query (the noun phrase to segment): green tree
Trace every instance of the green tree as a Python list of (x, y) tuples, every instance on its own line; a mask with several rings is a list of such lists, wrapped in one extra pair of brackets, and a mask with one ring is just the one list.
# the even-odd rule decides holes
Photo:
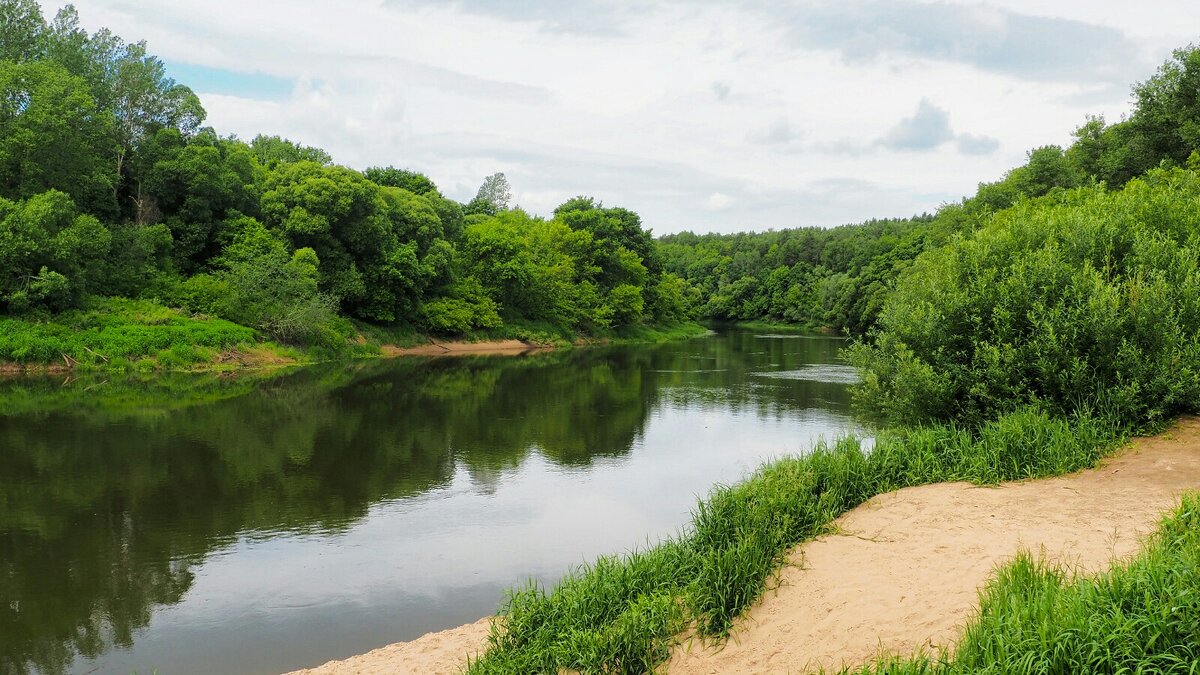
[(46, 27), (39, 5), (35, 0), (0, 0), (0, 61), (21, 62), (35, 60), (41, 57), (44, 51), (44, 35)]
[(441, 194), (431, 179), (419, 172), (406, 169), (400, 169), (390, 166), (388, 167), (372, 167), (364, 171), (365, 178), (382, 186), (397, 187), (419, 195), (424, 195), (431, 192)]
[(498, 172), (485, 178), (475, 197), (464, 209), (467, 214), (495, 215), (508, 209), (512, 197), (511, 188), (505, 174)]
[(111, 135), (114, 125), (112, 116), (96, 107), (85, 82), (54, 63), (23, 63), (0, 62), (0, 195), (21, 199), (52, 189), (66, 192), (87, 210), (97, 213), (111, 213), (110, 192), (116, 177), (108, 163), (113, 149)]
[(74, 305), (93, 287), (103, 259), (109, 254), (112, 239), (110, 232), (93, 217), (79, 214), (69, 196), (58, 191), (50, 191), (18, 203), (0, 198), (0, 301), (9, 313), (39, 308), (60, 311)]
[(325, 166), (332, 164), (332, 158), (327, 152), (319, 148), (303, 145), (276, 135), (271, 136), (259, 134), (250, 143), (251, 150), (263, 166), (271, 168), (283, 163), (312, 162)]

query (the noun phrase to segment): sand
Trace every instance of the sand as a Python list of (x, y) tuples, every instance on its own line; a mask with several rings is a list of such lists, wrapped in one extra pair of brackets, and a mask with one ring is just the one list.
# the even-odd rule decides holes
[(546, 348), (536, 344), (513, 339), (508, 340), (473, 342), (462, 342), (456, 341), (436, 342), (432, 340), (425, 344), (403, 348), (385, 344), (381, 349), (386, 357), (407, 356), (477, 355), (488, 354), (517, 354)]
[[(1098, 468), (1063, 477), (985, 487), (954, 483), (909, 488), (877, 497), (836, 520), (836, 533), (795, 548), (776, 586), (736, 624), (731, 640), (721, 647), (690, 641), (678, 647), (663, 670), (673, 674), (803, 673), (864, 663), (880, 653), (910, 654), (919, 649), (951, 646), (977, 604), (978, 592), (998, 566), (1023, 549), (1072, 565), (1082, 572), (1094, 572), (1136, 552), (1141, 541), (1187, 489), (1200, 489), (1200, 419), (1185, 419), (1160, 436), (1136, 440)], [(458, 673), (468, 653), (482, 651), (487, 633), (487, 619), (476, 623), (387, 647), (344, 661), (332, 662), (304, 674)]]
[(491, 618), (485, 618), (474, 623), (438, 632), (430, 633), (410, 642), (395, 643), (342, 661), (332, 661), (316, 668), (296, 671), (287, 675), (432, 675), (460, 673), (465, 666), (468, 656), (473, 657), (483, 650), (489, 631)]

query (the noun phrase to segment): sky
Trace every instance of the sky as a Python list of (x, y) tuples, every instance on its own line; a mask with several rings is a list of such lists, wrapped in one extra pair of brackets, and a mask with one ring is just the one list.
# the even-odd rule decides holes
[[(1200, 41), (1200, 10), (1193, 0), (1006, 0), (995, 2), (956, 0), (773, 1), (769, 0), (337, 0), (76, 0), (82, 23), (91, 31), (106, 26), (128, 40), (144, 39), (176, 79), (197, 91), (217, 132), (249, 139), (262, 132), (327, 149), (337, 163), (356, 168), (392, 165), (424, 172), (451, 198), (468, 201), (488, 174), (505, 172), (517, 205), (544, 216), (579, 193), (637, 211), (656, 234), (836, 225), (933, 211), (1022, 163), (1031, 147), (1071, 143), (1071, 133), (1091, 113), (1115, 122), (1130, 111), (1131, 84), (1149, 78), (1174, 49)], [(48, 19), (63, 4), (42, 1)]]

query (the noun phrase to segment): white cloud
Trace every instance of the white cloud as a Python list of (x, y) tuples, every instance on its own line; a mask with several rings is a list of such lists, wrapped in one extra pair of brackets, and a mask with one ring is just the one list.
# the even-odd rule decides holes
[[(656, 232), (825, 225), (932, 210), (1023, 161), (1026, 148), (1067, 141), (1087, 112), (1117, 118), (1129, 108), (1121, 61), (1080, 59), (1115, 44), (1144, 80), (1155, 64), (1200, 31), (1200, 13), (1184, 11), (1191, 3), (1152, 0), (1151, 10), (1171, 20), (1154, 22), (1136, 3), (1097, 2), (969, 1), (795, 5), (840, 31), (826, 44), (801, 31), (767, 0), (684, 2), (588, 0), (575, 3), (462, 0), (449, 4), (415, 0), (255, 0), (76, 0), (82, 21), (91, 29), (107, 26), (128, 39), (144, 39), (164, 61), (243, 72), (258, 72), (298, 83), (290, 98), (272, 101), (201, 90), (211, 124), (224, 134), (280, 133), (329, 150), (336, 161), (356, 167), (393, 164), (425, 171), (454, 198), (469, 200), (485, 175), (504, 170), (523, 206), (543, 214), (567, 197), (582, 193), (638, 211)], [(920, 145), (915, 131), (902, 139), (896, 127), (922, 98), (945, 115), (949, 137), (898, 153), (873, 139)], [(1049, 46), (1022, 41), (1012, 26), (1068, 26), (1076, 39)], [(1009, 31), (972, 50), (954, 35), (956, 25), (981, 35), (992, 29)], [(833, 38), (857, 33), (877, 41), (870, 49)], [(936, 26), (913, 23), (925, 15), (937, 18)]]
[(728, 195), (720, 192), (713, 192), (705, 201), (705, 207), (711, 211), (724, 211), (734, 204), (734, 199)]

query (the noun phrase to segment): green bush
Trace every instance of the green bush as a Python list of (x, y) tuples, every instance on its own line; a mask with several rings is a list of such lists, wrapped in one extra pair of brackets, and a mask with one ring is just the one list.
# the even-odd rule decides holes
[(924, 254), (901, 281), (884, 308), (875, 344), (859, 344), (849, 351), (849, 359), (865, 371), (859, 401), (901, 423), (943, 420), (975, 425), (1030, 403), (1062, 415), (1087, 410), (1138, 427), (1197, 409), (1200, 394), (1200, 173), (1178, 169), (1156, 171), (1113, 194), (1094, 187), (1021, 203), (996, 217), (988, 226), (941, 249)]

